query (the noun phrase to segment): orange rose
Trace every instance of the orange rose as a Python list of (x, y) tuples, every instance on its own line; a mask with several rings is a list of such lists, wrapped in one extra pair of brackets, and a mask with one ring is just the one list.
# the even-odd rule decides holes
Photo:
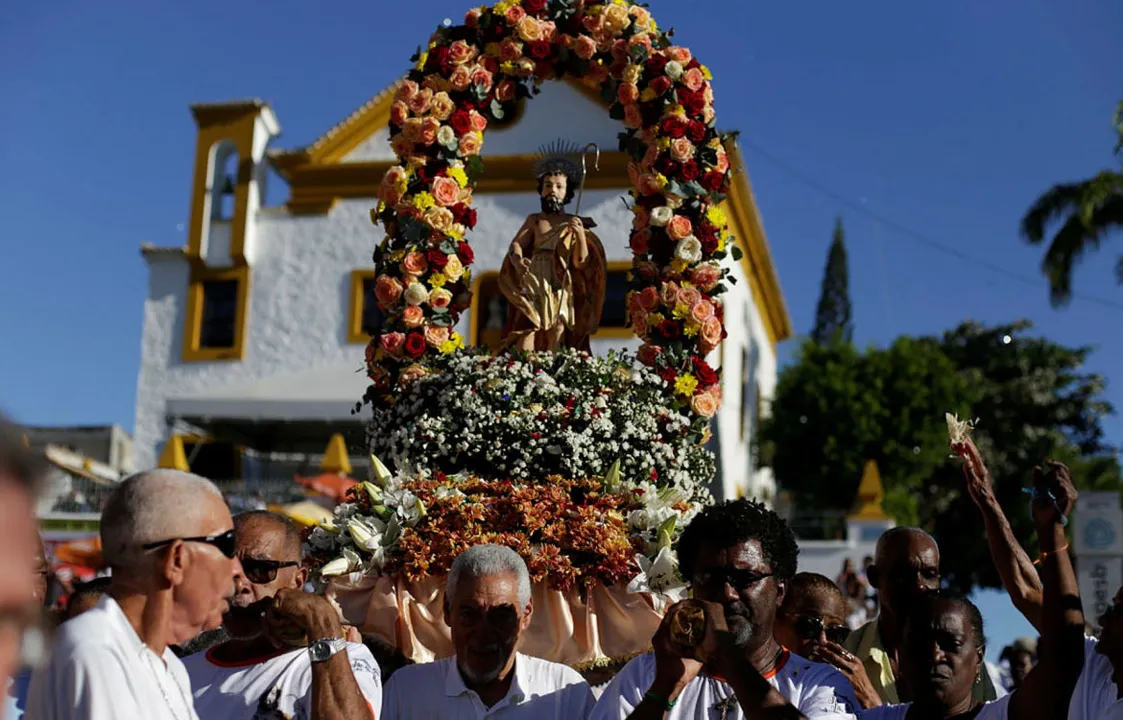
[(498, 86), (496, 90), (496, 97), (501, 102), (509, 102), (515, 99), (516, 95), (516, 86), (514, 82), (510, 80), (503, 80)]
[(420, 252), (415, 251), (407, 253), (402, 262), (402, 266), (403, 272), (414, 275), (422, 275), (428, 268), (428, 263), (425, 255)]
[(676, 241), (684, 239), (692, 233), (692, 225), (689, 218), (682, 215), (675, 215), (667, 225), (667, 231), (669, 236)]
[(586, 30), (593, 34), (603, 29), (604, 25), (604, 16), (599, 14), (597, 15), (585, 15), (582, 19), (582, 23)]
[[(469, 114), (472, 130), (481, 133), (485, 131), (488, 123), (487, 119), (482, 114), (475, 110), (471, 110)], [(490, 73), (488, 73), (489, 81), (490, 83)], [(487, 71), (479, 71), (485, 73)]]
[(714, 288), (720, 280), (721, 276), (721, 271), (719, 267), (710, 263), (705, 263), (695, 267), (692, 272), (691, 278), (695, 285), (703, 290), (708, 291)]
[(641, 306), (647, 310), (651, 310), (657, 307), (660, 299), (659, 294), (655, 287), (649, 286), (643, 289), (639, 294), (639, 301)]
[(446, 308), (451, 304), (452, 298), (452, 293), (443, 288), (442, 288), (431, 291), (429, 297), (429, 303), (433, 308), (440, 309)]
[(606, 80), (610, 73), (609, 68), (599, 60), (591, 64), (585, 80), (587, 85), (594, 88), (599, 88)]
[(638, 87), (634, 84), (630, 82), (621, 82), (618, 88), (617, 95), (620, 102), (625, 105), (632, 104), (638, 102), (640, 94)]
[(686, 71), (683, 76), (682, 83), (690, 90), (696, 92), (702, 88), (705, 82), (705, 78), (702, 72), (699, 68), (693, 68)]
[(519, 24), (526, 16), (525, 10), (520, 5), (516, 4), (506, 10), (505, 17), (509, 25), (515, 26)]
[(482, 134), (471, 132), (460, 138), (459, 145), (459, 151), (462, 156), (478, 155), (482, 146)]
[(406, 103), (418, 92), (419, 88), (418, 84), (411, 80), (405, 80), (400, 87), (396, 96), (396, 100), (400, 102)]
[(540, 39), (545, 42), (553, 42), (557, 34), (556, 24), (552, 21), (540, 21), (539, 25), (540, 35)]
[(455, 104), (446, 91), (434, 94), (430, 107), (430, 114), (437, 120), (442, 122), (447, 121), (455, 110)]
[(658, 355), (662, 353), (662, 348), (645, 343), (637, 352), (637, 359), (644, 365), (650, 367), (654, 365), (655, 359)]
[(685, 162), (694, 158), (695, 151), (695, 145), (688, 139), (683, 137), (672, 140), (671, 147), (671, 156), (677, 162)]
[(424, 321), (424, 313), (420, 306), (414, 305), (407, 305), (402, 312), (401, 317), (402, 322), (406, 327), (413, 328), (419, 327)]
[(523, 44), (517, 41), (509, 38), (500, 43), (500, 59), (505, 62), (513, 62), (521, 58), (523, 54)]
[(675, 305), (679, 288), (677, 284), (671, 280), (663, 283), (660, 289), (660, 298), (663, 304), (668, 307), (672, 307)]
[(463, 65), (456, 66), (449, 78), (450, 83), (455, 90), (460, 91), (465, 91), (471, 86), (471, 72), (469, 68)]
[(472, 204), (473, 197), (473, 193), (472, 188), (469, 186), (461, 189), (459, 197), (459, 202), (468, 205)]
[(701, 347), (707, 353), (717, 347), (721, 343), (723, 329), (721, 321), (715, 315), (703, 322), (700, 332)]
[(443, 207), (449, 207), (459, 202), (460, 187), (455, 179), (445, 176), (440, 176), (434, 179), (432, 186), (432, 194), (437, 204)]
[(672, 60), (676, 61), (685, 66), (690, 63), (692, 56), (690, 50), (684, 47), (678, 46), (672, 46), (665, 51), (668, 57)]
[(595, 56), (597, 48), (596, 42), (592, 38), (587, 35), (581, 35), (576, 39), (575, 52), (580, 59), (590, 60)]
[(713, 315), (714, 311), (713, 305), (708, 301), (703, 299), (693, 304), (690, 309), (691, 318), (700, 324)]
[(446, 208), (438, 206), (434, 206), (427, 209), (424, 214), (424, 220), (432, 229), (441, 233), (447, 233), (453, 224), (454, 218), (451, 211)]
[(716, 172), (723, 173), (727, 171), (729, 167), (728, 157), (725, 152), (719, 150), (717, 153), (717, 160), (714, 169)]
[(402, 102), (398, 101), (391, 106), (390, 122), (394, 125), (401, 126), (409, 116), (409, 106)]
[(387, 275), (379, 275), (376, 280), (374, 292), (376, 298), (380, 306), (385, 309), (391, 307), (400, 297), (403, 291), (402, 283), (395, 278)]
[(462, 40), (457, 40), (450, 45), (448, 57), (450, 62), (457, 65), (466, 63), (472, 60), (475, 55), (475, 49), (466, 42)]
[(420, 90), (412, 96), (408, 103), (409, 108), (415, 115), (421, 115), (427, 112), (433, 97), (433, 92), (430, 88), (425, 88)]
[(422, 133), (422, 122), (421, 118), (408, 118), (403, 124), (402, 135), (411, 143), (417, 143), (421, 141)]
[(690, 403), (691, 410), (698, 415), (704, 418), (710, 418), (717, 412), (719, 405), (718, 401), (710, 392), (702, 392), (693, 396)]
[(517, 22), (516, 30), (520, 38), (525, 42), (534, 42), (541, 39), (541, 31), (538, 20), (533, 17), (526, 16)]
[(439, 349), (441, 345), (449, 339), (451, 330), (447, 327), (440, 327), (431, 325), (424, 328), (424, 334), (427, 344), (435, 349)]
[(643, 127), (643, 119), (642, 114), (637, 104), (625, 105), (625, 118), (624, 116), (625, 125), (631, 128), (637, 129)]
[(441, 123), (433, 117), (425, 117), (421, 123), (421, 127), (420, 144), (427, 146), (432, 145), (436, 140), (437, 134), (441, 127)]
[(633, 229), (643, 229), (648, 227), (650, 223), (650, 214), (647, 208), (640, 205), (634, 206)]
[(398, 377), (398, 382), (403, 385), (413, 382), (428, 375), (428, 370), (424, 367), (415, 363), (402, 370)]
[(473, 8), (466, 13), (465, 20), (465, 25), (472, 27), (477, 27), (481, 16), (482, 16), (482, 8)]
[(676, 303), (680, 303), (685, 305), (689, 308), (702, 299), (701, 293), (696, 288), (687, 286), (679, 289), (676, 295)]
[(406, 158), (413, 154), (414, 142), (409, 139), (403, 131), (394, 137), (391, 141), (391, 150), (400, 158)]
[(637, 337), (646, 337), (648, 329), (648, 313), (642, 309), (633, 311), (631, 315), (631, 323), (633, 331)]

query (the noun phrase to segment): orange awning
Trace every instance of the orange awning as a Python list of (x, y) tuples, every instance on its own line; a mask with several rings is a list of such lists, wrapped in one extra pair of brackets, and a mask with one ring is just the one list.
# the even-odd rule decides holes
[(313, 477), (296, 476), (295, 481), (312, 492), (330, 498), (337, 503), (343, 501), (348, 490), (358, 484), (358, 481), (341, 474), (333, 473), (328, 473)]

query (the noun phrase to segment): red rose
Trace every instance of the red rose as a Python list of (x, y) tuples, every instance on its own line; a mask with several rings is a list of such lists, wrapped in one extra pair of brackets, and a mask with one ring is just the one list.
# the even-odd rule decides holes
[(646, 61), (646, 69), (650, 72), (654, 74), (662, 73), (664, 70), (668, 61), (667, 56), (661, 53), (655, 53)]
[(665, 156), (659, 158), (653, 166), (656, 171), (664, 176), (671, 177), (678, 174), (680, 167), (678, 163)]
[(405, 352), (414, 358), (418, 358), (426, 351), (426, 342), (423, 334), (419, 332), (411, 332), (407, 337), (405, 341)]
[(499, 67), (499, 61), (494, 56), (486, 55), (481, 59), (479, 61), (480, 65), (486, 70), (494, 75), (498, 73)]
[(672, 320), (664, 320), (658, 327), (659, 333), (665, 338), (670, 341), (677, 340), (681, 335), (681, 330), (678, 324)]
[(683, 138), (686, 133), (686, 125), (675, 117), (669, 117), (662, 121), (660, 129), (663, 135), (668, 136), (673, 139)]
[(541, 61), (548, 58), (552, 55), (552, 48), (550, 43), (543, 41), (537, 41), (530, 43), (529, 49), (530, 56)]
[(705, 124), (697, 121), (691, 121), (688, 128), (687, 135), (691, 141), (697, 144), (701, 143), (705, 140), (708, 130)]
[(450, 50), (446, 45), (432, 49), (429, 53), (426, 64), (426, 70), (430, 72), (439, 72), (444, 75), (448, 75), (451, 71)]
[(692, 358), (694, 374), (699, 381), (700, 389), (704, 386), (708, 386), (717, 384), (719, 379), (716, 371), (701, 357), (696, 356)]
[(448, 257), (441, 249), (433, 247), (427, 251), (427, 259), (430, 266), (437, 270), (442, 270), (448, 264)]
[(672, 81), (665, 76), (657, 76), (650, 82), (650, 87), (657, 95), (661, 96), (670, 90), (673, 85)]
[(693, 160), (689, 160), (681, 165), (680, 172), (682, 178), (687, 181), (693, 181), (697, 179), (700, 171), (697, 162)]
[(473, 208), (469, 208), (465, 218), (464, 224), (470, 229), (474, 229), (477, 223), (477, 211)]
[(455, 132), (461, 136), (471, 131), (472, 125), (471, 118), (469, 112), (463, 109), (459, 109), (451, 117), (449, 123)]
[(470, 245), (465, 242), (460, 242), (457, 249), (457, 254), (463, 265), (467, 266), (472, 264), (474, 261), (474, 252)]
[(661, 370), (660, 369), (659, 374), (663, 380), (669, 384), (673, 384), (677, 378), (677, 372), (672, 368), (665, 368)]
[(705, 98), (699, 93), (690, 96), (686, 101), (682, 103), (685, 110), (691, 116), (701, 116), (705, 106)]
[(686, 65), (686, 69), (693, 69), (701, 67), (701, 63), (696, 58), (692, 57), (691, 61)]
[(725, 174), (714, 171), (710, 171), (703, 175), (700, 182), (703, 188), (709, 191), (716, 192), (721, 190), (723, 186), (725, 178)]
[(528, 14), (532, 15), (536, 15), (544, 10), (547, 4), (547, 0), (522, 0), (522, 5)]

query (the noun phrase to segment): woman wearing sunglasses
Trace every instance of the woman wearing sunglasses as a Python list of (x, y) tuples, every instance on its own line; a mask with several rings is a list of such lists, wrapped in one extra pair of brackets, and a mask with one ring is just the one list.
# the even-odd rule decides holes
[(1039, 662), (1019, 688), (999, 700), (980, 705), (972, 699), (971, 689), (978, 674), (985, 671), (983, 660), (986, 648), (981, 613), (968, 599), (947, 591), (938, 591), (922, 596), (913, 607), (905, 626), (904, 643), (900, 658), (901, 672), (913, 697), (911, 703), (884, 706), (868, 711), (862, 720), (1060, 720), (1068, 716), (1070, 700), (1084, 664), (1084, 621), (1075, 575), (1067, 551), (1063, 523), (1077, 495), (1066, 474), (1052, 465), (1048, 473), (1035, 472), (1035, 498), (1032, 504), (1040, 551), (1039, 561), (1043, 588), (1042, 636)]
[(853, 687), (858, 701), (866, 709), (879, 706), (882, 702), (872, 685), (860, 661), (842, 647), (851, 631), (845, 623), (848, 605), (838, 586), (828, 578), (820, 574), (804, 572), (796, 574), (790, 582), (774, 625), (774, 636), (779, 643), (799, 655), (814, 661), (833, 665), (845, 675)]

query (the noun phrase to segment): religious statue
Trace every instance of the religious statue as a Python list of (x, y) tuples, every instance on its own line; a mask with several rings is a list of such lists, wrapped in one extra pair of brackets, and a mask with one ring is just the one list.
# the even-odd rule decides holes
[(501, 346), (525, 350), (551, 350), (568, 347), (589, 351), (590, 337), (598, 330), (604, 302), (607, 268), (603, 245), (592, 229), (596, 225), (591, 219), (568, 214), (564, 209), (577, 194), (577, 212), (584, 183), (584, 160), (577, 161), (576, 148), (557, 141), (545, 148), (534, 168), (541, 200), (541, 212), (530, 215), (515, 236), (501, 268), (498, 286), (508, 302), (509, 312)]

